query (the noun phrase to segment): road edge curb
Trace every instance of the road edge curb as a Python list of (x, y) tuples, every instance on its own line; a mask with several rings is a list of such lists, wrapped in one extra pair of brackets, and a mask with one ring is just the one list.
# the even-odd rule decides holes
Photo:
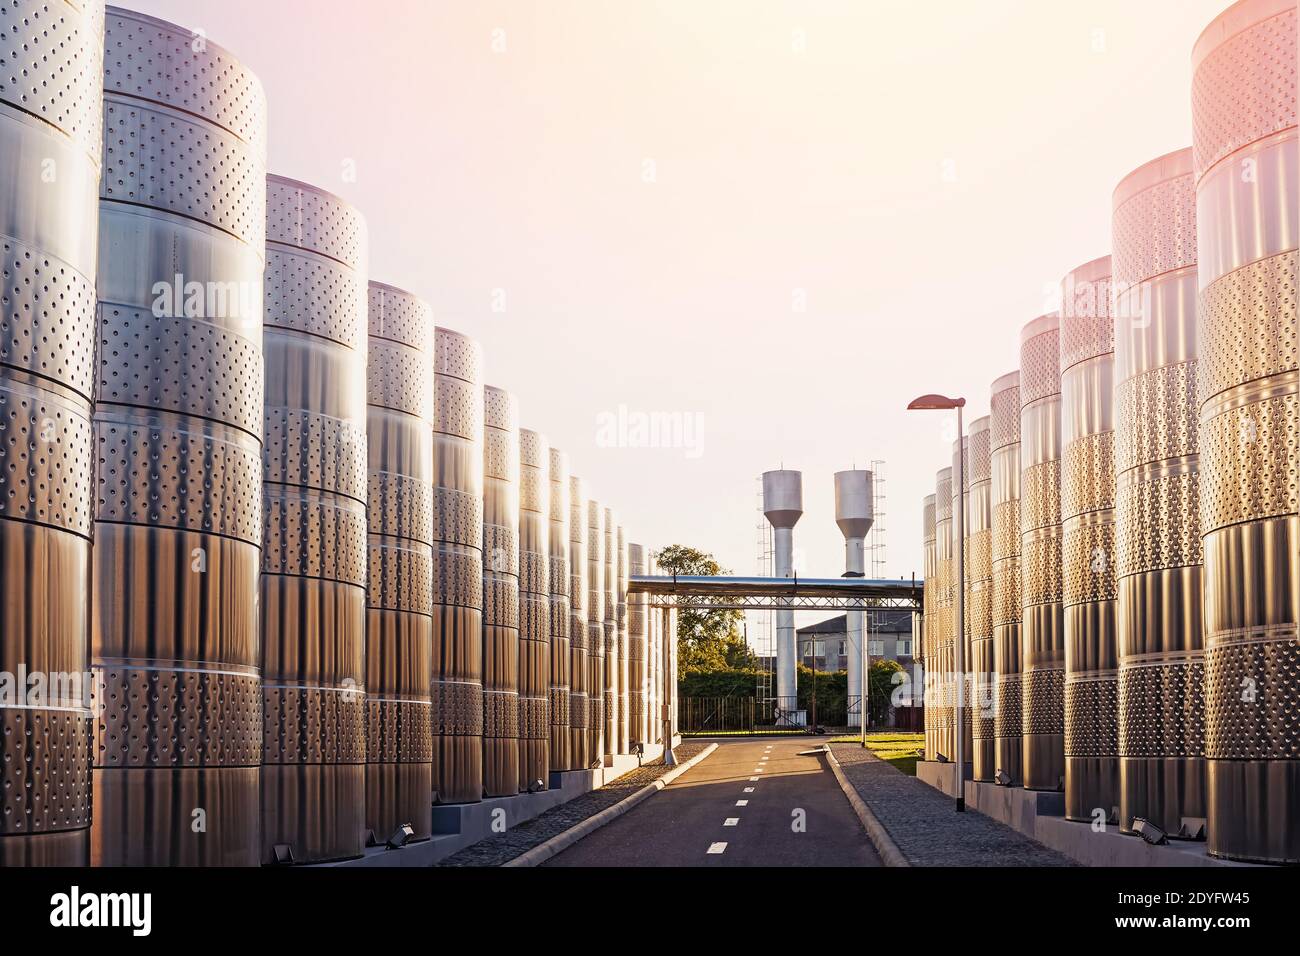
[(547, 860), (628, 811), (653, 794), (663, 789), (679, 776), (702, 761), (718, 748), (718, 743), (712, 743), (701, 752), (617, 803), (604, 809), (501, 865), (505, 867), (534, 867)]
[(911, 867), (910, 861), (906, 858), (875, 815), (865, 803), (847, 778), (834, 754), (832, 747), (828, 744), (826, 748), (828, 763), (836, 779), (863, 826), (869, 839), (887, 867)]

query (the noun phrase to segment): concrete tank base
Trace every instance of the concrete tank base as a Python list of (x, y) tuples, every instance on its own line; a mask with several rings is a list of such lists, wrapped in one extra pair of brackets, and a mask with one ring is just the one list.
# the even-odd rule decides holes
[[(956, 764), (951, 762), (931, 761), (918, 761), (916, 766), (917, 776), (923, 782), (955, 798), (957, 794), (956, 783)], [(973, 769), (971, 763), (964, 763), (963, 768), (963, 778), (968, 781), (972, 779)]]

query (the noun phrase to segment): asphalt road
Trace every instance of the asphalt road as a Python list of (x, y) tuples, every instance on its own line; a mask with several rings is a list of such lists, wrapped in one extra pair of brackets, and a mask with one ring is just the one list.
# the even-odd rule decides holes
[(547, 866), (746, 866), (751, 867), (878, 866), (882, 864), (823, 757), (798, 755), (822, 744), (822, 738), (775, 738), (720, 739), (718, 750), (649, 799), (543, 864)]

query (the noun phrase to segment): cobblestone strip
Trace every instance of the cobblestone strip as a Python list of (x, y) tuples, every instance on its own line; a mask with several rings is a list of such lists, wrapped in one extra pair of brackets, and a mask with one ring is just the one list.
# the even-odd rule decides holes
[[(482, 867), (501, 866), (637, 792), (674, 768), (665, 766), (660, 759), (624, 774), (605, 786), (560, 805), (501, 834), (494, 835), (469, 846), (433, 865), (442, 867)], [(673, 750), (677, 763), (682, 764), (711, 746), (708, 741), (685, 741)]]
[(909, 863), (915, 866), (1076, 866), (1065, 856), (976, 811), (954, 812), (952, 800), (914, 777), (902, 773), (856, 744), (834, 744), (830, 745), (845, 777)]

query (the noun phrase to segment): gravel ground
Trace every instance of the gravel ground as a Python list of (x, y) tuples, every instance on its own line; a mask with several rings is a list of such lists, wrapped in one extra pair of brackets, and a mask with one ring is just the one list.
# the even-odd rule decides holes
[[(502, 834), (493, 835), (463, 849), (433, 865), (444, 867), (480, 867), (499, 866), (518, 856), (625, 798), (662, 776), (669, 770), (660, 759), (629, 772), (603, 787), (560, 805)], [(673, 750), (679, 764), (683, 763), (708, 747), (709, 741), (687, 740)]]
[(831, 744), (846, 777), (889, 834), (904, 856), (915, 866), (1075, 866), (1075, 862), (983, 814), (974, 811), (958, 814), (953, 809), (953, 800), (914, 777), (902, 773), (855, 744)]

